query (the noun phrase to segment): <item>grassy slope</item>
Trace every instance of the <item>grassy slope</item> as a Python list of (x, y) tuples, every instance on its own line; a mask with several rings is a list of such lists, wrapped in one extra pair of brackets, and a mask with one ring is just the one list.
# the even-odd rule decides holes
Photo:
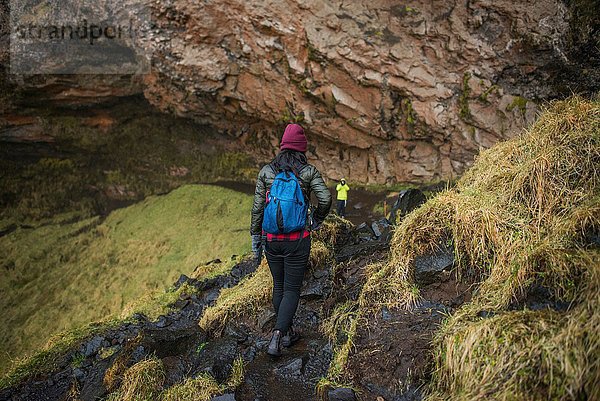
[(7, 356), (20, 356), (41, 346), (53, 334), (121, 311), (127, 303), (150, 291), (167, 287), (182, 273), (190, 273), (201, 263), (217, 257), (224, 258), (249, 251), (247, 236), (248, 213), (251, 203), (251, 197), (232, 191), (210, 186), (185, 186), (165, 196), (148, 198), (139, 204), (115, 211), (103, 222), (96, 218), (70, 223), (67, 216), (35, 229), (20, 229), (0, 239), (0, 251), (4, 273), (0, 278), (0, 307), (4, 312), (4, 320), (0, 330), (0, 370), (6, 370), (10, 361)]
[[(368, 316), (384, 305), (390, 308), (409, 308), (421, 295), (414, 278), (414, 259), (448, 241), (454, 245), (459, 277), (477, 287), (473, 298), (445, 321), (436, 336), (434, 344), (435, 369), (427, 397), (430, 401), (453, 400), (570, 400), (599, 399), (600, 387), (600, 249), (590, 243), (590, 237), (600, 228), (600, 103), (575, 97), (564, 101), (551, 103), (535, 124), (522, 135), (482, 153), (471, 170), (466, 173), (454, 189), (443, 192), (409, 215), (395, 231), (388, 263), (368, 268), (369, 277), (357, 304), (338, 310), (346, 340), (334, 346), (334, 357), (327, 377), (320, 385), (352, 385), (352, 376), (346, 367), (358, 321), (369, 325)], [(532, 310), (516, 308), (536, 286), (544, 286), (552, 299), (569, 303), (569, 308), (562, 312), (550, 309)]]

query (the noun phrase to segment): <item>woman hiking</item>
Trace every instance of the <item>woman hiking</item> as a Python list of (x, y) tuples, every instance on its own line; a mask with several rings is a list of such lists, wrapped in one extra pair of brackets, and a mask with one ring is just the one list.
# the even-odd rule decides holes
[[(300, 299), (300, 291), (307, 266), (311, 247), (310, 232), (318, 229), (330, 210), (331, 204), (331, 194), (318, 170), (308, 162), (305, 154), (307, 150), (307, 140), (302, 127), (297, 124), (289, 124), (286, 128), (281, 141), (279, 154), (259, 172), (252, 211), (251, 230), (253, 252), (256, 260), (260, 263), (263, 247), (273, 279), (273, 296), (272, 300), (277, 319), (267, 351), (270, 356), (281, 356), (281, 347), (289, 347), (301, 337), (291, 326)], [(308, 206), (312, 192), (317, 197), (318, 204), (312, 215), (312, 220), (308, 214)]]

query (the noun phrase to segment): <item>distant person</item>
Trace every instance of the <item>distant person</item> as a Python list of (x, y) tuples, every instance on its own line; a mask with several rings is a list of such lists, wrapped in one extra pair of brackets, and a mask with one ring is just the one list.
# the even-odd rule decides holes
[(347, 184), (345, 179), (343, 177), (340, 182), (336, 187), (337, 195), (337, 213), (340, 217), (345, 218), (346, 213), (345, 208), (346, 210), (348, 196), (348, 192), (350, 188)]
[[(318, 170), (308, 162), (305, 153), (307, 149), (307, 140), (302, 127), (296, 124), (289, 124), (286, 128), (281, 141), (279, 153), (270, 164), (263, 167), (259, 173), (256, 185), (251, 224), (252, 247), (257, 263), (261, 262), (263, 247), (273, 279), (273, 305), (276, 316), (276, 322), (268, 348), (267, 353), (273, 356), (281, 356), (281, 346), (289, 347), (301, 337), (292, 327), (293, 319), (300, 299), (300, 291), (310, 255), (311, 243), (310, 232), (319, 229), (331, 206), (331, 194)], [(308, 215), (308, 209), (311, 193), (315, 193), (318, 203), (311, 219)]]

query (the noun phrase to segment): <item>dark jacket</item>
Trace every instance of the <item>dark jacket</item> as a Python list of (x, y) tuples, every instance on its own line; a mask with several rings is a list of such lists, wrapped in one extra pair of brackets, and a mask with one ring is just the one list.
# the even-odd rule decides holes
[[(299, 171), (298, 180), (306, 198), (310, 199), (311, 193), (314, 193), (318, 201), (318, 205), (314, 211), (314, 219), (318, 221), (323, 221), (329, 212), (331, 205), (331, 194), (318, 170), (312, 164), (308, 164)], [(255, 191), (254, 201), (252, 210), (251, 229), (251, 235), (262, 234), (262, 224), (267, 191), (269, 190), (277, 174), (274, 168), (269, 164), (262, 168), (259, 173)]]

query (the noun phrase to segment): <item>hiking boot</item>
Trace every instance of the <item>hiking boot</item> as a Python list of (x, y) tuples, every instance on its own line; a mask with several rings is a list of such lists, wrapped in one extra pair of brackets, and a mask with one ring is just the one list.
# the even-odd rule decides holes
[(267, 350), (267, 354), (277, 357), (281, 355), (281, 346), (282, 332), (278, 330), (274, 330), (269, 344)]
[(301, 337), (299, 333), (292, 328), (294, 327), (290, 327), (287, 332), (285, 336), (283, 336), (281, 343), (283, 347), (290, 347), (296, 343)]

